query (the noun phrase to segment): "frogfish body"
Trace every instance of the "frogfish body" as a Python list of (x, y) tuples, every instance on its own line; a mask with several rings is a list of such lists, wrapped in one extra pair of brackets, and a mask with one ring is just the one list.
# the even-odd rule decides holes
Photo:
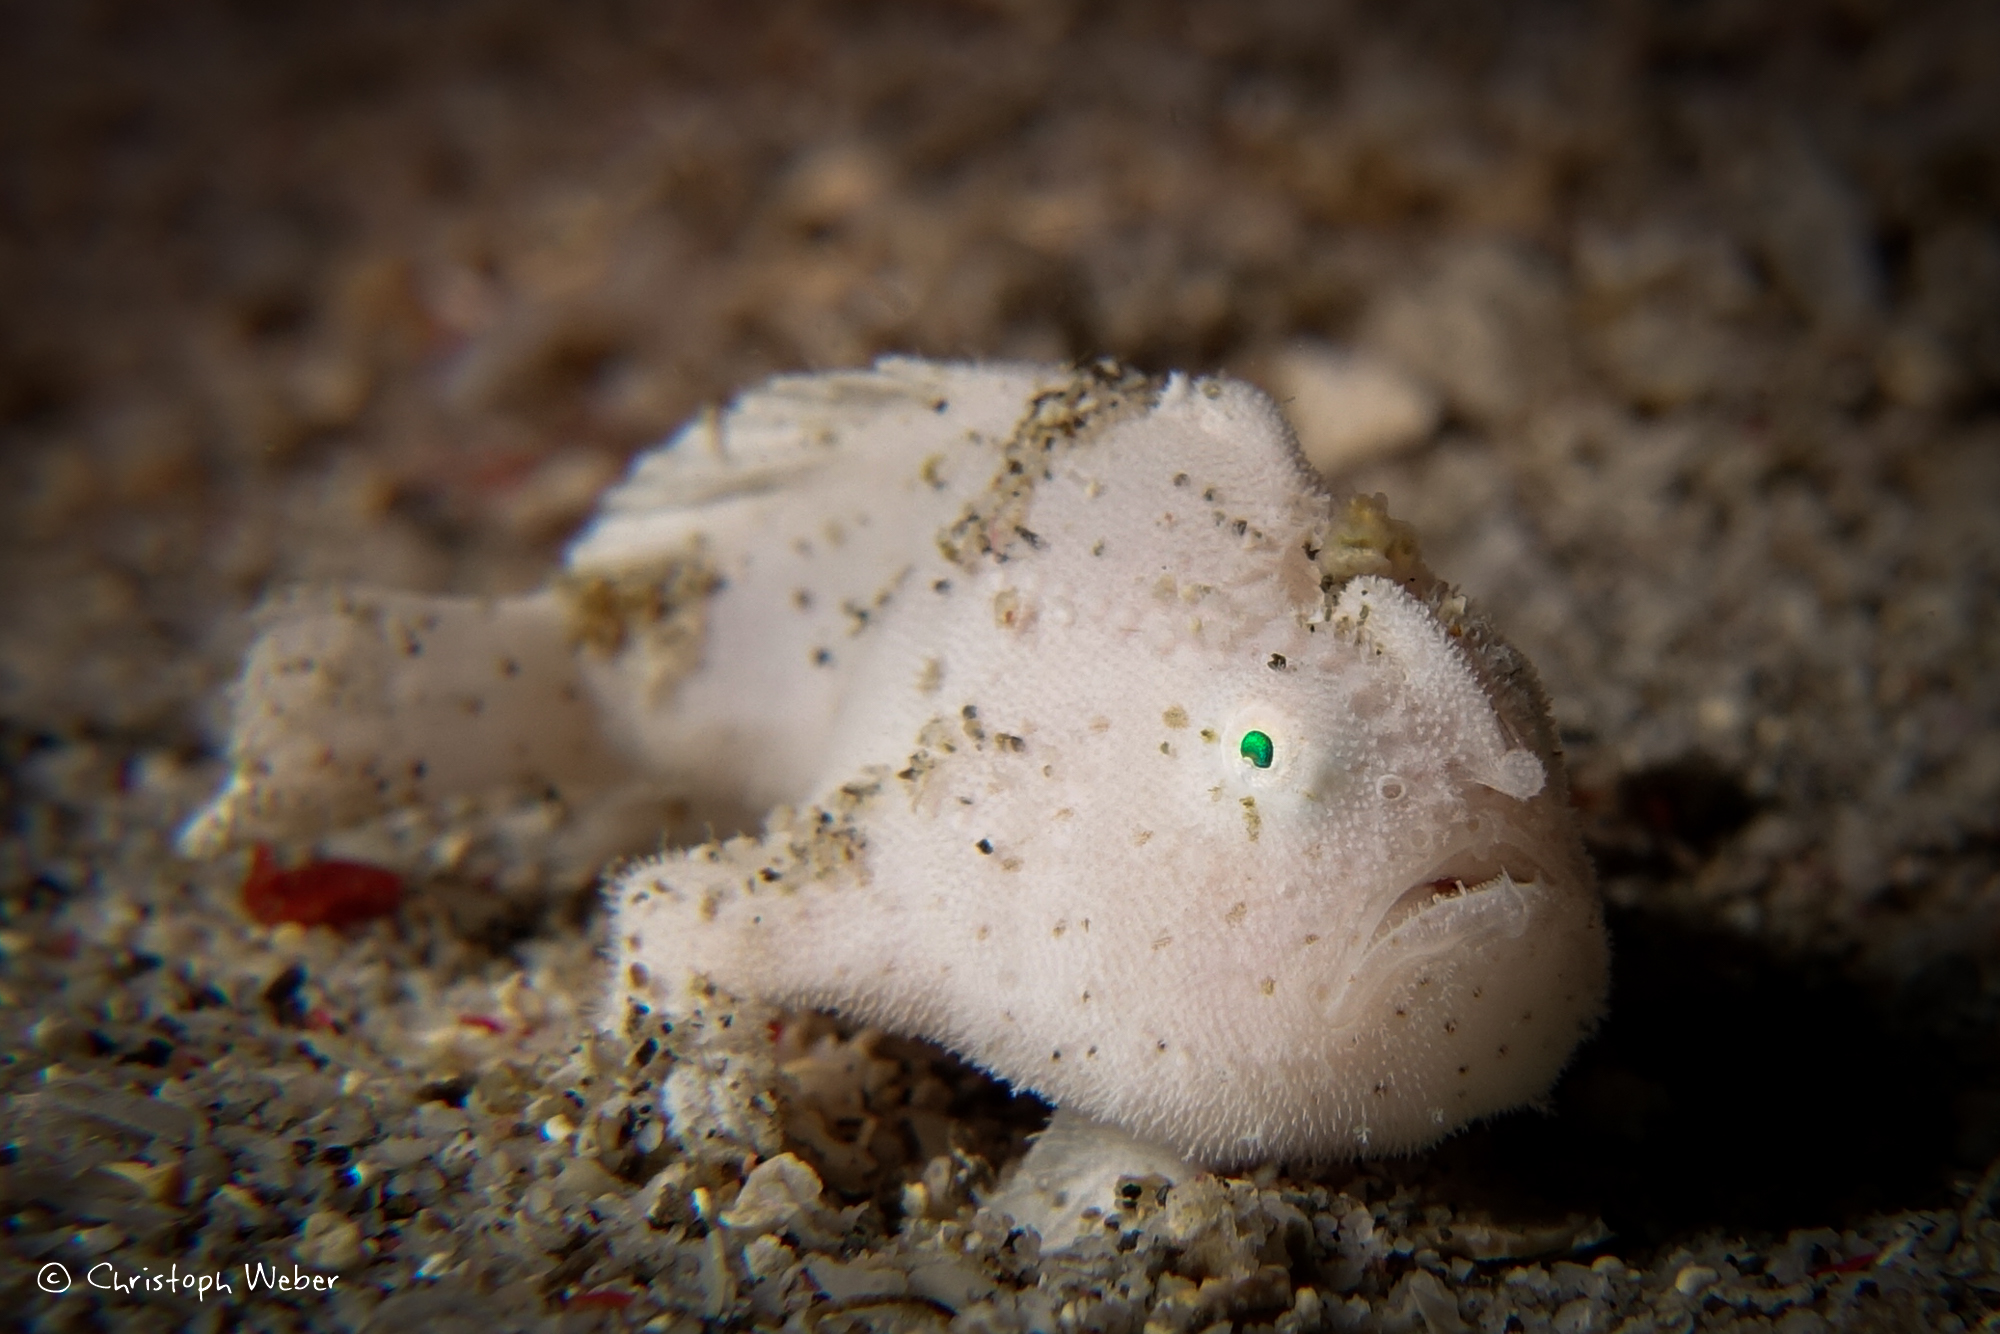
[[(275, 611), (238, 687), (233, 778), (183, 837), (194, 851), (354, 823), (402, 808), (455, 811), (465, 821), (558, 793), (571, 819), (702, 802), (768, 811), (761, 831), (623, 863), (610, 877), (610, 1027), (670, 1025), (730, 997), (769, 1007), (816, 1007), (944, 1044), (1011, 1083), (1208, 1165), (1407, 1151), (1545, 1091), (1601, 1009), (1608, 971), (1603, 925), (1544, 700), (1527, 663), (1420, 561), (1414, 536), (1374, 499), (1327, 495), (1268, 398), (1228, 379), (1145, 378), (1107, 364), (1066, 368), (887, 360), (868, 371), (777, 378), (640, 458), (543, 591), (499, 601), (352, 592)], [(668, 1098), (684, 1135), (728, 1102), (685, 1081)]]

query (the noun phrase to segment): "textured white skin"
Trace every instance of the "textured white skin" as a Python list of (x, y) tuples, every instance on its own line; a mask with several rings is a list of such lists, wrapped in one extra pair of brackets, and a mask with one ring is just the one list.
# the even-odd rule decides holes
[[(728, 586), (717, 598), (712, 656), (678, 708), (652, 716), (651, 746), (784, 747), (728, 761), (775, 796), (809, 796), (858, 835), (853, 861), (766, 883), (812, 841), (810, 814), (751, 839), (647, 860), (617, 877), (614, 950), (634, 1000), (672, 1015), (700, 1004), (690, 980), (777, 1004), (822, 1007), (945, 1043), (1010, 1081), (1211, 1164), (1415, 1149), (1476, 1117), (1539, 1097), (1600, 1009), (1606, 970), (1599, 910), (1559, 777), (1520, 739), (1547, 734), (1542, 717), (1504, 718), (1433, 610), (1384, 577), (1352, 578), (1328, 608), (1304, 542), (1329, 511), (1270, 402), (1243, 384), (1171, 380), (1156, 408), (1062, 454), (1036, 486), (1023, 525), (1038, 535), (967, 573), (940, 554), (932, 536), (991, 475), (998, 454), (961, 434), (961, 404), (983, 440), (1003, 435), (1034, 374), (892, 363), (881, 377), (951, 405), (931, 420), (856, 416), (842, 426), (870, 451), (873, 480), (852, 520), (881, 542), (797, 555), (793, 539), (821, 533), (829, 496), (780, 488), (724, 504), (755, 507), (752, 549), (701, 514)], [(797, 581), (819, 606), (894, 590), (863, 631), (836, 641), (838, 671), (810, 667), (826, 626), (769, 614), (773, 594)], [(614, 497), (614, 517), (578, 545), (578, 562), (680, 542), (692, 520), (679, 510), (658, 522)], [(985, 458), (958, 462), (940, 507), (917, 474), (941, 438)], [(1251, 726), (1274, 738), (1276, 762), (1259, 771), (1237, 752)], [(732, 628), (723, 603), (752, 588), (752, 621)], [(759, 672), (752, 711), (722, 678)], [(1455, 879), (1478, 891), (1435, 895), (1432, 884)], [(934, 767), (906, 779), (920, 750)]]
[[(1245, 384), (1172, 378), (1151, 407), (1085, 418), (1079, 434), (1023, 435), (1031, 403), (1089, 380), (1083, 371), (885, 361), (873, 371), (778, 378), (641, 459), (572, 550), (566, 579), (544, 593), (494, 601), (362, 593), (276, 612), (238, 687), (233, 779), (183, 836), (191, 850), (308, 833), (395, 809), (558, 789), (580, 806), (634, 790), (772, 812), (765, 834), (628, 863), (613, 879), (611, 1027), (666, 1023), (715, 1038), (685, 1061), (666, 1091), (679, 1134), (760, 1145), (754, 1026), (721, 1023), (731, 998), (760, 1006), (814, 1006), (941, 1042), (1016, 1084), (1208, 1165), (1405, 1151), (1544, 1092), (1601, 1006), (1607, 974), (1601, 919), (1539, 693), (1519, 662), (1418, 564), (1329, 578), (1313, 557), (1340, 524), (1272, 404)], [(577, 638), (578, 588), (660, 584), (694, 564), (721, 583), (700, 601), (694, 653), (641, 616), (595, 647)], [(1272, 737), (1275, 761), (1258, 770), (1238, 750), (1248, 728)]]
[[(670, 686), (648, 687), (653, 671), (643, 652), (589, 665), (610, 733), (673, 787), (728, 790), (752, 810), (805, 801), (848, 776), (830, 751), (845, 716), (868, 712), (873, 682), (856, 681), (886, 619), (922, 622), (927, 611), (916, 566), (948, 573), (932, 537), (992, 475), (994, 445), (1009, 434), (1033, 393), (1062, 376), (1044, 368), (971, 368), (892, 360), (879, 371), (779, 378), (736, 402), (725, 415), (701, 414), (660, 449), (641, 458), (570, 551), (570, 569), (599, 575), (648, 570), (665, 556), (698, 551), (724, 583), (710, 601), (700, 669)], [(868, 629), (859, 633), (850, 606), (869, 612)], [(926, 460), (942, 482), (942, 488), (922, 477)]]

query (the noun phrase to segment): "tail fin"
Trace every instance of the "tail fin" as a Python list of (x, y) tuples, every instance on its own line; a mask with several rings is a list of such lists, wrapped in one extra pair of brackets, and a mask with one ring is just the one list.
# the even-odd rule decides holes
[(562, 605), (552, 592), (493, 600), (357, 590), (335, 595), (300, 595), (266, 613), (268, 626), (252, 648), (234, 692), (230, 779), (216, 797), (184, 827), (179, 844), (187, 856), (210, 856), (251, 841), (308, 837), (357, 824), (401, 807), (438, 805), (461, 797), (546, 794), (628, 781), (633, 772), (603, 736), (573, 652)]

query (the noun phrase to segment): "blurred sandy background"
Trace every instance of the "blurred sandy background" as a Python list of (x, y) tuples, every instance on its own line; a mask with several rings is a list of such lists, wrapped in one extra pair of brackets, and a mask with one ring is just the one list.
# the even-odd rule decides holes
[[(1279, 394), (1335, 486), (1381, 492), (1541, 669), (1561, 724), (1621, 951), (1614, 1019), (1542, 1117), (1514, 1118), (1395, 1171), (1453, 1207), (1602, 1215), (1650, 1287), (1461, 1309), (1462, 1327), (1631, 1326), (1981, 1328), (2000, 1288), (2000, 1244), (1976, 1184), (2000, 1143), (2000, 89), (2000, 11), (1985, 3), (1074, 4), (9, 4), (0, 8), (0, 712), (11, 826), (2, 855), (11, 1115), (33, 1120), (48, 1064), (103, 1091), (208, 1078), (143, 1044), (236, 1046), (288, 1023), (265, 989), (303, 959), (310, 976), (404, 978), (423, 1006), (559, 954), (553, 977), (587, 977), (588, 896), (501, 922), (470, 908), (409, 908), (391, 943), (273, 938), (233, 916), (233, 866), (192, 868), (165, 856), (165, 837), (214, 779), (222, 696), (261, 596), (302, 580), (481, 591), (531, 587), (624, 461), (693, 411), (772, 371), (857, 365), (882, 352), (1059, 360), (1110, 353), (1148, 369), (1228, 369)], [(1813, 1226), (1884, 1252), (1904, 1235), (1910, 1277), (1786, 1307), (1674, 1295), (1692, 1245), (1752, 1257)], [(105, 1228), (109, 1197), (76, 1174), (13, 1178), (23, 1237)], [(168, 1257), (198, 1208), (190, 1182), (258, 1179), (233, 1148), (102, 1242)], [(289, 1178), (262, 1205), (270, 1238), (340, 1212), (395, 1293), (381, 1217)], [(327, 982), (390, 1083), (429, 1078), (397, 1038), (368, 1035), (361, 983)], [(1445, 1329), (1405, 1257), (1349, 1293)], [(156, 1021), (211, 984), (245, 1028), (163, 1035)], [(591, 1313), (638, 1324), (665, 1306)]]

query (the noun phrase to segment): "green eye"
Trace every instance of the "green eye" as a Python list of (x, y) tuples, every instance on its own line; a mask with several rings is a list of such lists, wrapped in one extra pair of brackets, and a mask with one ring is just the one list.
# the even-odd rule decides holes
[(1253, 730), (1245, 733), (1240, 744), (1240, 752), (1243, 757), (1257, 768), (1264, 769), (1269, 768), (1273, 762), (1274, 750), (1271, 738), (1262, 731)]

